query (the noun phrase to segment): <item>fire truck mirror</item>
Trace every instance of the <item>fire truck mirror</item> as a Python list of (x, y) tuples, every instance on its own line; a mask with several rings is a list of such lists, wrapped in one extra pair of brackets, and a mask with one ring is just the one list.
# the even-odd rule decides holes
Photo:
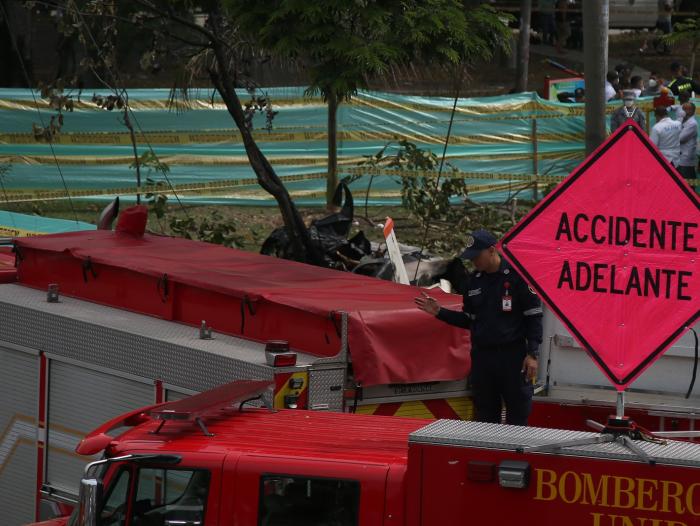
[(524, 489), (528, 487), (530, 476), (530, 467), (529, 462), (521, 461), (503, 460), (498, 467), (498, 478), (500, 486), (506, 488)]
[(79, 519), (78, 526), (97, 526), (97, 512), (103, 490), (102, 483), (96, 479), (82, 479), (80, 486)]

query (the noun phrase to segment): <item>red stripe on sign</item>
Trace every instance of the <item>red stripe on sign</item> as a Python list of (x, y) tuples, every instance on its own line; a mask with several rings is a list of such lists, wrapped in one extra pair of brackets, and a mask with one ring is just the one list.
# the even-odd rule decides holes
[(392, 218), (388, 217), (387, 216), (386, 221), (383, 230), (384, 237), (387, 238), (390, 234), (392, 231), (394, 227), (394, 223)]
[(389, 416), (393, 416), (397, 412), (401, 405), (401, 403), (387, 403), (383, 404), (379, 404), (377, 408), (373, 414), (376, 415)]
[(424, 400), (422, 401), (431, 413), (437, 418), (456, 419), (460, 419), (459, 415), (455, 412), (453, 408), (448, 404), (446, 400), (442, 399), (435, 399), (433, 400)]

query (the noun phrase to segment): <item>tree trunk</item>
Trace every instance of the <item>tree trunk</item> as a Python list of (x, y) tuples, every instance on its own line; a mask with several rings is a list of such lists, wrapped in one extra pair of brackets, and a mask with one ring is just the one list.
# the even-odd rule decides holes
[(333, 198), (338, 184), (337, 171), (337, 121), (338, 99), (336, 94), (332, 90), (327, 94), (328, 118), (328, 162), (326, 192), (326, 205), (329, 210), (334, 210)]
[(608, 60), (608, 35), (609, 13), (609, 0), (586, 0), (583, 4), (584, 59), (585, 91), (586, 102), (585, 107), (585, 123), (586, 155), (591, 153), (606, 139), (606, 114), (605, 85)]
[(695, 63), (697, 48), (700, 43), (700, 42), (696, 41), (694, 41), (692, 47), (689, 69), (689, 78), (693, 78)]
[(290, 240), (295, 260), (317, 264), (322, 264), (322, 256), (314, 247), (311, 242), (308, 230), (286, 188), (270, 164), (257, 145), (250, 130), (246, 127), (245, 118), (241, 103), (236, 93), (232, 76), (226, 67), (228, 60), (225, 52), (220, 43), (213, 43), (214, 52), (216, 57), (217, 69), (209, 71), (212, 82), (221, 96), (241, 135), (248, 159), (261, 187), (273, 196), (277, 202)]
[(518, 52), (517, 62), (516, 85), (515, 92), (521, 92), (527, 91), (529, 62), (529, 51), (531, 16), (532, 8), (532, 0), (521, 0), (520, 5), (520, 29), (517, 54)]

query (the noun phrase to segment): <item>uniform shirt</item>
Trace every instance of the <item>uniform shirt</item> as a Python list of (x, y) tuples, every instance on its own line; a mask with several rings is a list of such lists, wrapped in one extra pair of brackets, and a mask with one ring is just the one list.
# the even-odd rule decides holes
[[(493, 273), (477, 272), (472, 275), (467, 292), (463, 297), (463, 307), (462, 312), (441, 308), (436, 317), (452, 325), (471, 329), (473, 346), (477, 348), (487, 346), (500, 345), (523, 341), (527, 344), (528, 353), (536, 354), (543, 336), (542, 319), (542, 306), (538, 297), (515, 271), (505, 259), (501, 258), (499, 270)], [(503, 311), (503, 298), (507, 291), (512, 301), (512, 309), (508, 312)]]
[(679, 95), (679, 93), (684, 91), (700, 93), (700, 84), (693, 79), (687, 77), (679, 76), (669, 82), (667, 87), (672, 91), (675, 96)]
[(650, 135), (652, 141), (666, 158), (668, 161), (677, 166), (680, 156), (680, 139), (681, 123), (673, 120), (668, 117), (665, 117), (653, 126)]
[(680, 153), (679, 166), (696, 166), (697, 162), (697, 145), (698, 127), (696, 118), (693, 116), (683, 122), (680, 135)]
[(631, 118), (633, 120), (643, 129), (645, 129), (646, 123), (643, 112), (635, 106), (633, 109), (628, 109), (623, 105), (614, 112), (611, 117), (611, 125), (610, 123), (611, 132), (613, 132), (623, 124), (626, 120)]

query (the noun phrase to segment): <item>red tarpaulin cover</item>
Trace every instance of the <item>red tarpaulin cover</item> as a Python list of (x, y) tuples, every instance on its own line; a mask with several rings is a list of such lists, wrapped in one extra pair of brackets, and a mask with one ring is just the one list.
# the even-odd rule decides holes
[(11, 247), (0, 247), (0, 283), (11, 282), (16, 280), (16, 272), (14, 264), (15, 258)]
[[(450, 326), (417, 309), (412, 301), (421, 291), (417, 288), (190, 240), (149, 235), (140, 236), (97, 230), (18, 239), (16, 243), (20, 251), (19, 282), (44, 289), (49, 283), (59, 283), (60, 293), (197, 325), (203, 318), (216, 331), (242, 335), (257, 340), (284, 338), (296, 349), (320, 356), (333, 356), (339, 351), (337, 312), (348, 313), (348, 340), (356, 379), (364, 385), (456, 380), (466, 377), (470, 369), (468, 331)], [(461, 308), (462, 297), (434, 290), (429, 293), (447, 308)]]

